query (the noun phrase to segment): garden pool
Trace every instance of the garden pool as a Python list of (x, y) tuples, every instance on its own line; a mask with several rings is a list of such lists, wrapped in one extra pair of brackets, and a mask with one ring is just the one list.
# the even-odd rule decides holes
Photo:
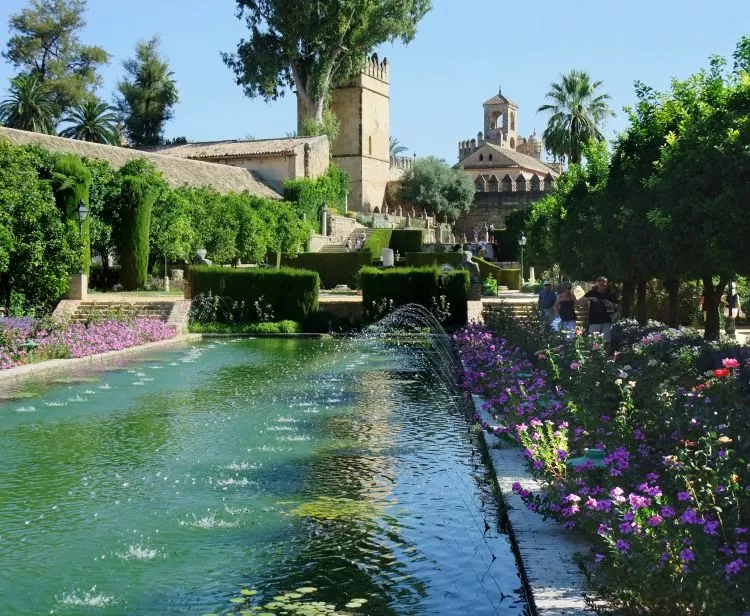
[(526, 614), (517, 564), (499, 524), (498, 508), (480, 452), (454, 392), (441, 385), (423, 359), (426, 351), (369, 340), (247, 339), (195, 343), (160, 352), (122, 366), (50, 380), (26, 382), (20, 391), (4, 391), (0, 417), (0, 614), (224, 614), (228, 613), (371, 614)]

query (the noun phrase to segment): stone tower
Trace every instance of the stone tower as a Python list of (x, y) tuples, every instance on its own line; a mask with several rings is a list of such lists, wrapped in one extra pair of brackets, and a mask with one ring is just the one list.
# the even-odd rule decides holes
[(459, 162), (487, 144), (520, 153), (541, 161), (544, 145), (541, 139), (536, 135), (536, 130), (528, 139), (519, 137), (517, 125), (518, 119), (518, 105), (504, 96), (500, 90), (497, 94), (483, 103), (484, 117), (484, 132), (480, 131), (475, 139), (460, 141), (458, 145), (458, 158)]
[(356, 211), (369, 212), (382, 207), (390, 167), (389, 144), (389, 68), (387, 59), (379, 60), (377, 54), (373, 54), (366, 62), (362, 72), (354, 78), (336, 88), (333, 93), (331, 107), (340, 123), (340, 134), (331, 147), (332, 161), (349, 173), (351, 180), (349, 199), (349, 208)]
[(483, 103), (484, 113), (484, 136), (487, 141), (498, 145), (515, 149), (518, 143), (516, 127), (518, 105), (503, 96), (500, 88), (498, 94)]

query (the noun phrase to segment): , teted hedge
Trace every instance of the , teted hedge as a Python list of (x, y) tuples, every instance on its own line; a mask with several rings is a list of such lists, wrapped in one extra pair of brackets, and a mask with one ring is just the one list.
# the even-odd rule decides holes
[[(491, 276), (501, 285), (507, 286), (509, 289), (516, 290), (520, 289), (520, 269), (507, 269), (501, 268), (493, 263), (484, 260), (478, 257), (474, 257), (474, 261), (479, 265), (481, 278), (483, 280)], [(457, 268), (464, 254), (453, 252), (451, 253), (407, 253), (407, 265), (414, 267), (448, 264)]]
[(505, 269), (500, 271), (502, 272), (499, 283), (506, 286), (510, 289), (515, 290), (520, 290), (521, 284), (521, 274), (520, 269)]
[(384, 229), (374, 229), (369, 237), (364, 244), (364, 248), (369, 250), (373, 261), (379, 261), (382, 257), (382, 249), (389, 247), (393, 230), (389, 228)]
[(424, 231), (420, 229), (394, 229), (391, 235), (389, 247), (401, 255), (405, 255), (412, 252), (421, 252), (423, 247), (423, 241)]
[(364, 248), (371, 250), (373, 261), (379, 261), (382, 256), (382, 248), (390, 248), (402, 255), (412, 252), (421, 252), (423, 244), (423, 230), (419, 229), (401, 229), (379, 228), (373, 230), (370, 236), (365, 243)]
[(393, 301), (395, 307), (411, 303), (417, 303), (430, 309), (434, 300), (444, 296), (450, 304), (450, 315), (445, 324), (454, 325), (466, 323), (469, 279), (468, 272), (458, 271), (442, 275), (437, 267), (431, 267), (405, 267), (381, 269), (369, 267), (361, 270), (360, 277), (363, 294), (363, 306), (367, 309), (372, 306), (381, 303), (384, 299)]
[(299, 269), (285, 268), (280, 269), (260, 268), (237, 268), (192, 266), (189, 271), (192, 296), (211, 293), (216, 296), (227, 297), (237, 301), (245, 302), (246, 308), (249, 312), (254, 303), (262, 298), (263, 305), (271, 304), (275, 321), (290, 320), (304, 323), (312, 315), (317, 311), (320, 285), (320, 277), (317, 272)]
[(446, 296), (446, 299), (450, 306), (451, 315), (446, 324), (455, 325), (462, 325), (467, 323), (468, 319), (468, 304), (467, 306), (469, 284), (470, 280), (468, 271), (460, 270), (445, 273), (441, 278), (440, 293)]
[(217, 323), (190, 323), (189, 328), (190, 333), (224, 334), (293, 334), (302, 333), (303, 329), (300, 323), (288, 320), (276, 322), (243, 323), (239, 324)]
[(431, 298), (435, 296), (437, 289), (438, 269), (433, 267), (413, 268), (405, 267), (381, 269), (373, 268), (365, 268), (361, 270), (360, 277), (363, 295), (363, 304), (367, 306), (384, 298), (392, 299), (396, 307), (410, 303), (418, 303), (429, 307)]
[(373, 257), (368, 249), (356, 252), (340, 253), (303, 253), (295, 256), (283, 255), (281, 264), (286, 267), (306, 269), (317, 272), (320, 276), (322, 288), (331, 289), (340, 284), (345, 284), (354, 289), (358, 286), (358, 275), (361, 268), (370, 265)]
[(505, 286), (512, 290), (520, 290), (521, 286), (520, 275), (520, 269), (508, 269), (500, 268), (494, 264), (477, 257), (473, 260), (479, 264), (482, 281), (491, 275), (497, 280), (499, 285)]
[[(520, 269), (507, 269), (499, 267), (493, 263), (484, 260), (478, 257), (474, 257), (474, 261), (479, 265), (481, 278), (483, 280), (491, 276), (501, 285), (507, 286), (510, 290), (520, 290)], [(407, 253), (407, 265), (414, 267), (448, 264), (457, 268), (464, 254), (453, 252), (451, 253)]]
[(407, 265), (411, 267), (421, 267), (433, 265), (439, 265), (447, 264), (457, 268), (461, 261), (463, 254), (459, 252), (448, 252), (444, 253), (426, 252), (410, 252), (406, 254), (407, 261)]
[(343, 212), (345, 205), (350, 182), (348, 173), (332, 164), (325, 174), (315, 179), (303, 178), (284, 181), (283, 200), (296, 203), (296, 209), (301, 213), (305, 213), (309, 222), (313, 223), (316, 233), (321, 232), (321, 209), (324, 202), (329, 207)]

